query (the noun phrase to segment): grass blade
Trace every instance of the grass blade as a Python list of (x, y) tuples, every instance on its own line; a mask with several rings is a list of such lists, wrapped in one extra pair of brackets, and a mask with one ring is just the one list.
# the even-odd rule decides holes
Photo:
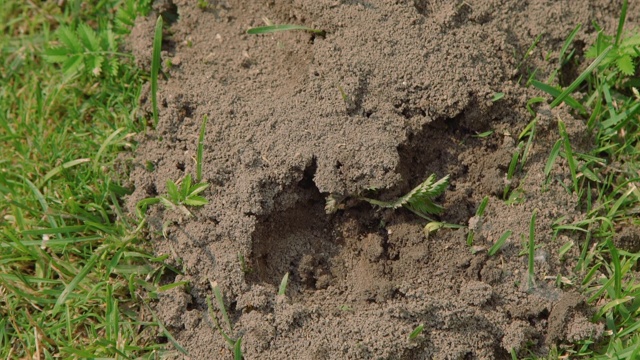
[(495, 255), (502, 247), (507, 239), (512, 235), (512, 231), (508, 229), (488, 251), (488, 255), (491, 256)]
[(533, 213), (531, 219), (529, 229), (528, 254), (528, 286), (531, 290), (535, 285), (534, 256), (535, 258), (535, 224), (537, 213), (537, 208)]
[(65, 302), (67, 298), (73, 291), (76, 287), (89, 273), (93, 268), (96, 262), (102, 254), (102, 250), (100, 251), (96, 251), (78, 274), (74, 278), (65, 288), (59, 296), (56, 302), (52, 311), (52, 315), (56, 315), (60, 310), (61, 307)]
[(207, 115), (204, 115), (200, 130), (198, 145), (197, 149), (196, 166), (196, 182), (199, 183), (202, 178), (202, 163), (203, 153), (204, 141), (206, 129), (206, 125), (208, 121)]
[(156, 23), (153, 44), (153, 51), (151, 67), (151, 90), (153, 118), (154, 122), (154, 127), (157, 127), (158, 121), (158, 104), (157, 100), (158, 82), (158, 75), (160, 67), (160, 57), (162, 41), (162, 35), (163, 21), (161, 16), (158, 16)]
[(285, 295), (289, 277), (289, 272), (287, 272), (282, 279), (281, 282), (279, 286), (278, 295)]
[(562, 145), (562, 141), (560, 138), (554, 145), (550, 153), (549, 159), (548, 159), (544, 169), (545, 178), (548, 178), (554, 163), (559, 153), (560, 149)]
[(590, 64), (588, 68), (583, 71), (577, 79), (571, 84), (550, 104), (550, 108), (554, 108), (564, 101), (568, 96), (571, 93), (583, 82), (586, 78), (604, 59), (614, 46), (610, 45)]
[(565, 151), (565, 155), (567, 160), (571, 175), (572, 180), (574, 187), (574, 191), (577, 195), (579, 193), (577, 175), (577, 163), (573, 155), (571, 146), (564, 122), (560, 119), (558, 119), (558, 125), (560, 134), (563, 141)]
[(620, 45), (620, 41), (621, 39), (625, 21), (628, 7), (628, 0), (624, 0), (622, 5), (621, 14), (619, 18), (619, 21), (616, 34), (615, 45), (618, 46)]
[(54, 168), (47, 173), (38, 183), (37, 187), (40, 188), (49, 180), (64, 170), (90, 161), (92, 160), (88, 158), (84, 158), (82, 159), (78, 159), (67, 162)]
[(325, 36), (325, 31), (311, 28), (305, 26), (288, 24), (273, 24), (275, 25), (270, 25), (251, 28), (247, 30), (247, 34), (266, 34), (285, 31), (300, 30), (309, 32), (317, 34), (321, 36)]
[(410, 340), (414, 340), (422, 333), (424, 328), (424, 324), (420, 324), (411, 332), (408, 338)]

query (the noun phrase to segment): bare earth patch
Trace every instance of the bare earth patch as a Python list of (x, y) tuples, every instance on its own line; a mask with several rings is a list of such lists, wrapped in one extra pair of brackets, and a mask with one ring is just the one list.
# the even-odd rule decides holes
[[(573, 272), (579, 249), (576, 245), (561, 260), (557, 250), (571, 238), (553, 239), (551, 224), (562, 215), (570, 222), (583, 215), (561, 184), (570, 180), (566, 164), (556, 163), (550, 184), (545, 187), (543, 170), (551, 147), (557, 139), (557, 117), (563, 118), (577, 150), (590, 146), (583, 122), (561, 108), (540, 111), (536, 137), (524, 170), (511, 180), (511, 189), (521, 188), (524, 202), (508, 205), (502, 199), (508, 165), (517, 145), (517, 136), (532, 119), (524, 104), (539, 93), (517, 82), (538, 66), (538, 78), (546, 78), (556, 65), (551, 61), (576, 23), (584, 24), (575, 41), (577, 53), (595, 37), (594, 19), (606, 29), (615, 29), (620, 9), (608, 1), (588, 1), (581, 5), (552, 1), (466, 1), (457, 5), (444, 1), (352, 1), (318, 0), (266, 1), (243, 0), (215, 1), (204, 11), (192, 0), (168, 0), (156, 9), (179, 17), (165, 32), (163, 60), (168, 77), (160, 82), (160, 122), (157, 129), (141, 137), (131, 177), (136, 189), (129, 199), (130, 210), (143, 198), (166, 193), (165, 183), (195, 172), (195, 156), (201, 120), (208, 115), (202, 179), (212, 185), (204, 194), (211, 203), (192, 210), (194, 218), (156, 206), (147, 213), (156, 254), (167, 254), (191, 286), (166, 292), (154, 306), (165, 326), (195, 359), (230, 357), (224, 339), (214, 330), (205, 301), (211, 294), (210, 280), (221, 285), (236, 333), (243, 336), (243, 353), (249, 359), (510, 359), (509, 351), (529, 349), (542, 356), (554, 345), (601, 335), (604, 327), (587, 321), (592, 311), (571, 288), (556, 286), (557, 276), (580, 280)], [(348, 196), (378, 189), (372, 196), (388, 199), (404, 194), (432, 174), (451, 176), (451, 185), (438, 201), (446, 208), (440, 220), (467, 226), (483, 196), (491, 196), (485, 215), (475, 226), (475, 255), (466, 244), (467, 229), (444, 229), (425, 237), (424, 221), (406, 210), (381, 210), (351, 199), (335, 214), (324, 213), (327, 195)], [(154, 17), (139, 20), (129, 42), (141, 65), (150, 64)], [(527, 289), (527, 256), (520, 256), (533, 209), (538, 209), (536, 228), (536, 289)], [(326, 30), (325, 38), (300, 31), (257, 36), (244, 33), (249, 27), (263, 25), (262, 16), (276, 23), (299, 24)], [(489, 257), (486, 251), (507, 230), (514, 231), (501, 252)], [(276, 298), (277, 288), (285, 273), (291, 273), (286, 298)], [(535, 38), (543, 32), (540, 42), (524, 65), (520, 63)], [(418, 324), (426, 325), (422, 334), (410, 342), (407, 337)], [(638, 9), (629, 9), (630, 23), (637, 23)], [(495, 132), (486, 138), (473, 136), (491, 129)], [(502, 100), (491, 101), (497, 91), (506, 94)], [(240, 266), (239, 255), (245, 258), (248, 271)], [(350, 97), (344, 102), (339, 87)]]

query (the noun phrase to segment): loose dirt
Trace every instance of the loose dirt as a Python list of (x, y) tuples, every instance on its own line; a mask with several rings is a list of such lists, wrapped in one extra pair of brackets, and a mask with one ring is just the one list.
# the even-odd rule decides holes
[[(165, 254), (183, 274), (165, 281), (189, 280), (189, 286), (162, 293), (154, 308), (162, 322), (193, 359), (232, 358), (227, 345), (213, 325), (206, 303), (214, 280), (221, 286), (236, 336), (241, 336), (246, 359), (510, 359), (510, 351), (543, 355), (558, 344), (601, 336), (604, 326), (587, 321), (592, 311), (569, 285), (559, 285), (557, 278), (579, 283), (580, 275), (573, 272), (583, 239), (570, 233), (555, 237), (550, 225), (563, 215), (568, 223), (584, 216), (564, 187), (570, 180), (567, 165), (558, 159), (546, 186), (543, 170), (552, 144), (557, 140), (557, 118), (566, 121), (574, 148), (586, 150), (590, 143), (583, 120), (575, 118), (564, 108), (539, 107), (535, 138), (526, 163), (509, 185), (520, 194), (520, 201), (508, 205), (503, 199), (507, 169), (520, 133), (533, 118), (524, 104), (541, 92), (522, 86), (535, 68), (537, 79), (546, 79), (556, 67), (559, 49), (576, 24), (583, 23), (571, 48), (579, 59), (597, 33), (592, 20), (611, 32), (616, 28), (620, 4), (608, 1), (490, 1), (363, 0), (211, 1), (204, 11), (192, 0), (157, 1), (155, 14), (138, 21), (129, 41), (140, 66), (149, 67), (155, 18), (160, 11), (172, 22), (165, 30), (162, 55), (165, 75), (159, 83), (160, 121), (156, 130), (141, 135), (130, 175), (135, 191), (127, 201), (131, 212), (142, 198), (166, 193), (165, 183), (194, 173), (200, 121), (208, 115), (202, 179), (212, 185), (204, 194), (210, 204), (192, 209), (193, 217), (158, 206), (148, 210), (149, 235), (159, 256)], [(353, 199), (357, 194), (390, 200), (405, 193), (432, 174), (452, 176), (450, 187), (438, 200), (445, 208), (440, 221), (474, 227), (474, 248), (466, 245), (468, 229), (446, 229), (424, 236), (425, 221), (405, 210), (381, 210)], [(263, 25), (263, 16), (275, 23), (299, 24), (325, 30), (326, 36), (289, 32), (258, 36), (245, 34), (249, 27)], [(522, 256), (533, 210), (538, 209), (536, 227), (535, 289), (527, 286), (527, 256)], [(498, 254), (488, 257), (487, 250), (507, 229), (514, 232)], [(327, 196), (346, 197), (343, 208), (332, 214), (324, 212)], [(584, 67), (569, 65), (558, 75), (566, 86)], [(490, 198), (484, 218), (472, 218), (484, 196)], [(291, 274), (285, 297), (275, 295), (284, 274)], [(557, 250), (570, 240), (576, 244), (561, 259)], [(421, 323), (425, 330), (413, 341), (407, 336)], [(639, 9), (629, 9), (629, 22), (637, 24)], [(150, 112), (149, 92), (142, 97), (142, 109)], [(501, 100), (491, 101), (497, 92), (505, 93)], [(485, 138), (476, 135), (490, 130), (494, 132)], [(539, 34), (537, 46), (527, 53)]]

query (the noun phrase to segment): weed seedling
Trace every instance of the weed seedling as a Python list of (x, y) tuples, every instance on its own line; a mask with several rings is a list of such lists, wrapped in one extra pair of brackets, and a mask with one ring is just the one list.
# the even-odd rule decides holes
[(289, 277), (289, 272), (287, 272), (283, 277), (279, 286), (278, 293), (279, 296), (283, 296), (286, 294), (286, 290), (288, 285)]
[(448, 185), (448, 175), (437, 181), (434, 173), (422, 183), (405, 195), (394, 201), (387, 202), (363, 197), (359, 198), (379, 207), (386, 208), (397, 209), (403, 206), (415, 214), (423, 218), (433, 222), (429, 215), (434, 214), (440, 214), (443, 210), (442, 206), (437, 204), (432, 200), (444, 193)]
[(415, 340), (423, 331), (424, 329), (424, 324), (420, 324), (410, 333), (408, 337), (409, 341)]
[(180, 210), (188, 216), (194, 215), (185, 206), (202, 206), (208, 204), (208, 200), (199, 194), (208, 188), (209, 183), (197, 183), (193, 185), (191, 175), (187, 174), (181, 182), (174, 182), (171, 180), (167, 180), (166, 185), (167, 191), (167, 195), (144, 199), (137, 203), (138, 215), (142, 218), (148, 206), (153, 204), (162, 203), (168, 210)]
[(204, 11), (205, 10), (208, 8), (209, 4), (208, 0), (198, 0), (197, 7)]

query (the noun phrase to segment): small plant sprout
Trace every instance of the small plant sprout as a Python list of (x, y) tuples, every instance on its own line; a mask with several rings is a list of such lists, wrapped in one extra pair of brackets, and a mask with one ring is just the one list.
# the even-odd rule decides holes
[(197, 147), (196, 164), (196, 182), (201, 182), (202, 178), (203, 151), (205, 138), (206, 126), (209, 118), (205, 115), (202, 122), (200, 129), (199, 138)]
[(188, 216), (194, 216), (185, 206), (202, 206), (208, 204), (208, 199), (198, 195), (208, 188), (209, 183), (199, 183), (193, 184), (191, 174), (187, 174), (182, 181), (174, 182), (171, 180), (167, 180), (166, 185), (167, 191), (167, 195), (144, 199), (137, 203), (138, 216), (142, 217), (146, 211), (147, 207), (153, 204), (162, 203), (167, 209), (174, 210), (180, 210)]
[(490, 256), (494, 256), (503, 246), (507, 239), (512, 235), (512, 231), (508, 229), (488, 251), (488, 255)]
[(559, 131), (564, 147), (565, 152), (565, 156), (567, 160), (570, 171), (574, 191), (578, 196), (579, 192), (579, 183), (577, 177), (577, 163), (573, 155), (573, 153), (569, 138), (566, 129), (564, 122), (560, 119), (558, 119), (558, 125)]
[(289, 272), (287, 272), (283, 277), (279, 286), (278, 292), (278, 296), (285, 296), (286, 294), (286, 290), (288, 285), (289, 277)]
[(535, 247), (535, 224), (537, 213), (537, 208), (533, 213), (531, 219), (529, 227), (528, 255), (528, 288), (532, 290), (535, 286), (535, 273), (534, 269)]
[(491, 101), (494, 102), (495, 102), (503, 98), (504, 98), (505, 94), (501, 92), (495, 92), (493, 96)]
[(158, 16), (156, 23), (153, 44), (153, 48), (151, 68), (151, 87), (152, 109), (153, 115), (154, 127), (158, 127), (157, 126), (159, 120), (158, 109), (157, 93), (158, 89), (158, 75), (160, 68), (160, 57), (162, 41), (162, 35), (163, 21), (161, 16)]
[(198, 0), (197, 7), (204, 11), (205, 10), (208, 8), (209, 4), (208, 0)]
[(410, 333), (408, 337), (409, 341), (413, 341), (414, 340), (423, 332), (424, 328), (424, 324), (420, 324)]
[(214, 312), (210, 295), (206, 299), (209, 311), (209, 314), (216, 328), (223, 338), (224, 338), (232, 352), (235, 360), (242, 360), (243, 358), (241, 347), (242, 338), (234, 339), (233, 334), (233, 327), (230, 321), (224, 302), (222, 292), (216, 282), (211, 282), (211, 286), (220, 312), (229, 332), (225, 331), (218, 320), (217, 316)]
[(449, 175), (437, 181), (434, 173), (422, 183), (405, 195), (394, 201), (383, 201), (362, 197), (359, 199), (369, 202), (370, 204), (385, 208), (397, 209), (401, 207), (404, 207), (421, 217), (432, 222), (435, 221), (428, 215), (435, 214), (440, 214), (443, 210), (442, 206), (435, 204), (433, 200), (444, 192), (448, 185)]
[(475, 231), (481, 226), (481, 219), (484, 214), (486, 208), (488, 204), (489, 198), (488, 196), (485, 196), (481, 202), (478, 208), (474, 217), (469, 220), (469, 232), (467, 238), (467, 245), (471, 247), (473, 243), (473, 239), (475, 235)]

